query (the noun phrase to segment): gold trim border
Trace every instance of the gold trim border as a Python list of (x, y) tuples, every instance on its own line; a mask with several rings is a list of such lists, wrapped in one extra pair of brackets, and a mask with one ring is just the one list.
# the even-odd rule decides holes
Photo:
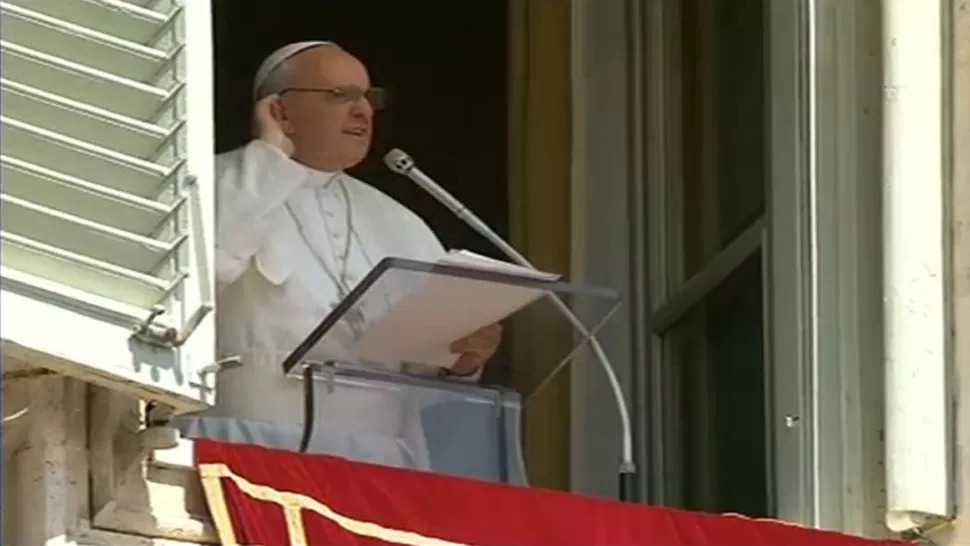
[(200, 465), (199, 470), (204, 491), (210, 514), (217, 531), (222, 546), (241, 546), (236, 538), (220, 477), (217, 473), (212, 472), (207, 468), (212, 465)]
[(280, 491), (268, 486), (254, 483), (234, 473), (225, 463), (207, 463), (198, 466), (210, 511), (223, 546), (241, 546), (236, 539), (222, 485), (222, 479), (229, 479), (244, 493), (255, 499), (279, 504), (284, 511), (291, 546), (308, 546), (301, 515), (301, 510), (307, 510), (327, 519), (350, 533), (404, 546), (470, 546), (474, 545), (425, 536), (414, 532), (388, 528), (376, 523), (357, 520), (341, 514), (318, 500), (299, 493)]

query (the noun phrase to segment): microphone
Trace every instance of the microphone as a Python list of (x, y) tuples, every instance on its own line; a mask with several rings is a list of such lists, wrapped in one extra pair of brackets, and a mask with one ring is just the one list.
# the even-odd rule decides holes
[[(405, 152), (399, 149), (393, 149), (384, 156), (385, 163), (391, 171), (406, 176), (436, 199), (515, 262), (525, 267), (536, 269), (528, 259), (502, 238), (463, 204), (417, 167), (415, 161)], [(621, 501), (634, 501), (636, 467), (633, 456), (632, 428), (625, 397), (611, 362), (596, 337), (592, 336), (580, 319), (559, 297), (552, 295), (550, 299), (557, 308), (581, 334), (589, 338), (592, 349), (609, 381), (611, 386), (621, 422), (622, 432), (622, 455), (619, 471), (619, 496)]]

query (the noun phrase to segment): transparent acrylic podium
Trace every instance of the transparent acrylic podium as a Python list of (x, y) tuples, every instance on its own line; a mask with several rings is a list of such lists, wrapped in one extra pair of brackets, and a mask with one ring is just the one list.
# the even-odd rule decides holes
[[(522, 406), (572, 360), (620, 305), (618, 295), (611, 290), (579, 286), (532, 273), (387, 258), (378, 263), (279, 363), (288, 380), (301, 383), (303, 415), (293, 415), (292, 425), (258, 426), (196, 421), (182, 429), (185, 435), (235, 439), (305, 452), (334, 454), (351, 459), (516, 484), (526, 484), (520, 429)], [(448, 345), (482, 326), (495, 323), (503, 325), (503, 343), (489, 367), (513, 362), (513, 388), (445, 375), (440, 372), (457, 358)], [(574, 313), (572, 318), (562, 310), (563, 304)], [(229, 426), (240, 429), (212, 431)]]

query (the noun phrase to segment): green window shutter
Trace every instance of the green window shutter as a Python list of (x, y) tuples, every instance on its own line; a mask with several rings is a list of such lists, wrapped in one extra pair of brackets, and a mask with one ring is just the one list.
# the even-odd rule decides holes
[(189, 412), (212, 402), (214, 378), (199, 372), (214, 361), (215, 349), (212, 311), (213, 203), (212, 50), (208, 0), (10, 0), (0, 2), (2, 173), (2, 328), (4, 356), (138, 393)]

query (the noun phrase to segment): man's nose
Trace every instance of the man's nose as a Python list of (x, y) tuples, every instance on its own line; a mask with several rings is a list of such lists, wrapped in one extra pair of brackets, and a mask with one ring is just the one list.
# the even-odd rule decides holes
[(351, 109), (351, 115), (369, 118), (373, 116), (374, 109), (366, 96), (363, 96), (353, 102)]

